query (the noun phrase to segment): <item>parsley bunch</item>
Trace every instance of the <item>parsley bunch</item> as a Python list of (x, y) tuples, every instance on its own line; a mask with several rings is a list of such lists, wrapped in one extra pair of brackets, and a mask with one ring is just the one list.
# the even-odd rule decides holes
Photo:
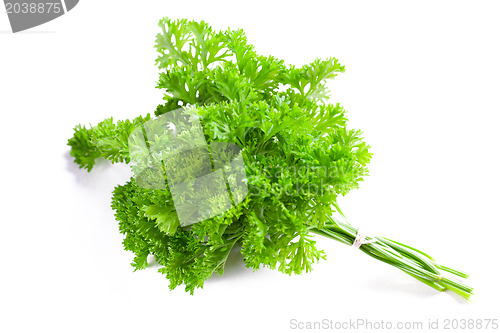
[[(366, 175), (371, 154), (359, 131), (346, 128), (346, 113), (341, 106), (327, 103), (329, 92), (326, 82), (345, 70), (336, 58), (319, 59), (301, 67), (290, 66), (275, 57), (258, 55), (242, 30), (215, 31), (207, 23), (164, 18), (159, 23), (161, 30), (156, 39), (157, 63), (160, 73), (157, 87), (165, 92), (164, 101), (153, 114), (157, 117), (183, 107), (201, 123), (206, 142), (228, 142), (238, 145), (244, 160), (248, 193), (244, 200), (224, 213), (185, 227), (180, 225), (170, 188), (150, 189), (138, 185), (135, 177), (123, 185), (118, 185), (113, 192), (112, 207), (124, 238), (124, 248), (136, 254), (132, 264), (136, 269), (148, 268), (148, 256), (153, 256), (170, 282), (170, 289), (182, 285), (191, 293), (215, 273), (222, 274), (231, 248), (239, 247), (246, 266), (256, 270), (264, 266), (289, 274), (298, 274), (311, 271), (313, 263), (325, 258), (325, 253), (316, 247), (312, 234), (324, 236), (350, 245), (359, 240), (358, 230), (345, 221), (336, 199), (356, 188)], [(76, 163), (90, 172), (97, 158), (105, 158), (113, 162), (131, 162), (128, 138), (134, 130), (155, 118), (148, 114), (131, 120), (115, 121), (111, 117), (93, 127), (77, 126), (74, 135), (68, 143)], [(377, 259), (396, 267), (439, 291), (450, 290), (466, 298), (472, 294), (472, 289), (447, 276), (443, 272), (466, 278), (466, 274), (436, 263), (430, 256), (409, 246), (381, 237), (371, 237), (372, 243), (362, 243), (360, 250)]]

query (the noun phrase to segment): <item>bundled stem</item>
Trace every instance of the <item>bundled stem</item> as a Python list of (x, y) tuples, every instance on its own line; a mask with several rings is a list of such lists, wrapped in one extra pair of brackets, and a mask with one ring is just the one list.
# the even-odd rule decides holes
[[(446, 272), (457, 277), (464, 278), (469, 276), (465, 273), (439, 264), (429, 255), (421, 251), (409, 246), (384, 237), (371, 237), (377, 242), (363, 244), (359, 249), (365, 253), (381, 261), (391, 265), (401, 270), (433, 288), (439, 291), (451, 290), (469, 301), (473, 293), (473, 289), (454, 278), (448, 278), (441, 273)], [(323, 229), (313, 228), (311, 232), (339, 241), (348, 245), (352, 245), (356, 238), (358, 230), (348, 223), (334, 217), (328, 217), (328, 221)]]

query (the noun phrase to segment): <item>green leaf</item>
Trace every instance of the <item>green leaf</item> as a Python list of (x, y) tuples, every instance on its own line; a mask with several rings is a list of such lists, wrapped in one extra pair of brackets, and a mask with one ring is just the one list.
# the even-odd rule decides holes
[(143, 209), (145, 214), (148, 218), (156, 220), (156, 223), (159, 229), (168, 235), (174, 234), (179, 226), (179, 221), (174, 207), (151, 205)]

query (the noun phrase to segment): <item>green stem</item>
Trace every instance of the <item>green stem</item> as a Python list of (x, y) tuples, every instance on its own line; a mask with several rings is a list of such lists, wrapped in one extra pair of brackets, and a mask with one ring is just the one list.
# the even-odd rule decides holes
[[(437, 263), (432, 257), (421, 251), (407, 245), (382, 237), (374, 237), (377, 242), (361, 245), (360, 250), (365, 253), (378, 260), (391, 265), (401, 270), (433, 288), (439, 291), (449, 290), (459, 295), (468, 300), (473, 294), (473, 289), (454, 278), (445, 277), (442, 273), (445, 272), (460, 278), (467, 278), (468, 274)], [(358, 230), (349, 224), (334, 217), (327, 217), (328, 221), (323, 228), (310, 228), (311, 232), (326, 237), (333, 239), (348, 245), (352, 245), (357, 235)]]

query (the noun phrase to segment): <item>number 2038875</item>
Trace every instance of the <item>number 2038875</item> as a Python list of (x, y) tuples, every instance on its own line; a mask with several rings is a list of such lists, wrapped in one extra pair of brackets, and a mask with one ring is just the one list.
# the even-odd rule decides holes
[(7, 14), (39, 14), (52, 13), (59, 14), (62, 10), (61, 3), (47, 3), (5, 3)]

